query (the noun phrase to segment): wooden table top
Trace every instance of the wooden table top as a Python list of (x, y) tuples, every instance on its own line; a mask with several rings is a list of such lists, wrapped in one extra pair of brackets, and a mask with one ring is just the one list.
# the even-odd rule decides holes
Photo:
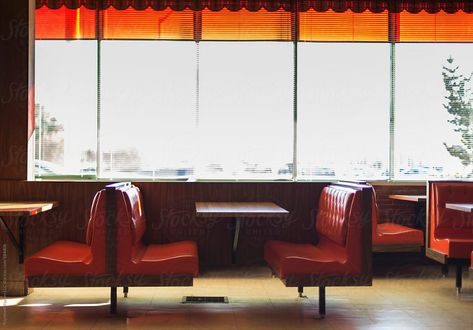
[(389, 195), (389, 198), (397, 200), (405, 201), (418, 202), (426, 202), (427, 198), (426, 195)]
[(473, 212), (473, 204), (471, 203), (446, 203), (445, 206), (448, 209), (471, 213)]
[(272, 202), (195, 202), (196, 210), (196, 215), (199, 217), (267, 217), (284, 216), (289, 214), (290, 212)]
[(50, 202), (36, 201), (34, 202), (0, 202), (0, 216), (30, 216), (38, 214), (52, 209), (53, 208), (58, 206), (58, 202), (54, 201)]

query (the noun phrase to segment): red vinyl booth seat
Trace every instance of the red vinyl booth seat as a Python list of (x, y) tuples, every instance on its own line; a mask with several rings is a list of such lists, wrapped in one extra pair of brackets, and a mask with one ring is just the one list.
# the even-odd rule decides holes
[(317, 244), (300, 244), (274, 240), (266, 241), (264, 248), (264, 258), (275, 274), (282, 279), (286, 286), (298, 286), (300, 296), (303, 290), (303, 286), (319, 286), (319, 313), (322, 318), (325, 314), (325, 286), (356, 285), (371, 285), (371, 221), (363, 221), (363, 212), (371, 218), (371, 187), (364, 186), (365, 190), (352, 188), (348, 186), (331, 185), (323, 189), (319, 201), (316, 219), (316, 230), (319, 239)]
[(280, 241), (268, 241), (265, 245), (264, 256), (266, 261), (277, 275), (281, 278), (285, 278), (292, 275), (319, 274), (343, 274), (349, 271), (346, 267), (347, 259), (347, 254), (345, 249), (325, 238), (321, 238), (317, 245), (291, 243)]
[(456, 264), (456, 286), (457, 294), (461, 293), (463, 266), (470, 263), (471, 253), (473, 249), (473, 214), (446, 208), (446, 203), (471, 203), (473, 200), (473, 182), (451, 181), (432, 181), (428, 183), (429, 217), (427, 224), (427, 229), (429, 236), (426, 251), (427, 256), (443, 264), (442, 271), (446, 276), (450, 264)]
[(57, 241), (30, 256), (25, 259), (25, 277), (35, 276), (54, 275), (80, 276), (87, 275), (100, 275), (106, 273), (105, 264), (105, 216), (106, 194), (105, 190), (101, 190), (96, 194), (92, 204), (90, 218), (88, 222), (86, 244), (70, 241)]
[(140, 275), (189, 275), (194, 277), (198, 275), (198, 252), (196, 243), (192, 241), (183, 241), (166, 244), (151, 244), (147, 245), (143, 243), (143, 236), (146, 230), (146, 219), (144, 214), (142, 197), (138, 188), (134, 186), (130, 186), (122, 190), (117, 190), (117, 206), (117, 272), (121, 275), (139, 274)]
[(157, 244), (145, 245), (142, 241), (146, 228), (146, 222), (143, 212), (143, 206), (140, 191), (129, 183), (117, 183), (109, 185), (96, 194), (92, 206), (86, 237), (86, 243), (66, 241), (58, 241), (44, 248), (25, 260), (25, 273), (30, 287), (111, 287), (110, 308), (113, 315), (117, 310), (117, 286), (123, 286), (126, 298), (129, 286), (192, 286), (193, 277), (198, 275), (198, 266), (197, 247), (195, 242), (185, 241), (167, 244)]
[(392, 251), (400, 251), (404, 250), (407, 251), (414, 248), (424, 246), (424, 233), (420, 230), (402, 225), (393, 223), (379, 223), (379, 211), (374, 190), (373, 189), (372, 202), (372, 235), (373, 251), (377, 252)]
[(324, 188), (321, 194), (316, 220), (316, 230), (319, 236), (319, 241), (317, 245), (292, 243), (273, 240), (266, 242), (264, 249), (264, 259), (279, 277), (284, 278), (290, 275), (313, 274), (336, 274), (359, 273), (362, 261), (360, 227), (359, 220), (361, 210), (359, 201), (360, 197), (355, 190), (349, 188), (328, 186)]
[(423, 232), (420, 230), (412, 228), (398, 224), (392, 223), (382, 223), (376, 225), (375, 232), (373, 239), (373, 245), (411, 245), (424, 246), (424, 241)]
[(444, 208), (446, 203), (471, 203), (473, 200), (473, 182), (429, 182), (429, 236), (430, 249), (442, 254), (449, 258), (458, 259), (469, 259), (473, 246), (473, 214)]

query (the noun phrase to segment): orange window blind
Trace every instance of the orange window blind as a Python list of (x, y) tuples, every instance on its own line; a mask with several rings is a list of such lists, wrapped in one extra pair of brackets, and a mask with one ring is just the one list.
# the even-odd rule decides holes
[[(253, 11), (242, 9), (235, 11), (224, 9), (217, 11), (206, 9), (200, 12), (195, 12), (191, 9), (175, 10), (168, 8), (161, 10), (150, 8), (139, 10), (129, 7), (123, 11), (111, 7), (100, 12), (103, 39), (137, 39), (194, 40), (197, 36), (203, 40), (291, 40), (291, 13), (283, 9), (272, 11), (264, 9)], [(341, 12), (330, 10), (320, 12), (312, 9), (299, 13), (299, 36), (301, 41), (342, 42), (358, 41), (365, 42), (388, 42), (388, 10), (378, 13), (374, 13), (368, 10), (358, 13), (348, 10)], [(417, 13), (410, 13), (406, 11), (396, 14), (399, 34), (398, 41), (403, 42), (473, 42), (473, 14), (460, 11), (449, 13), (442, 11), (435, 13), (428, 13), (423, 10)], [(96, 10), (88, 9), (83, 6), (76, 9), (69, 9), (64, 6), (54, 10), (44, 6), (36, 10), (35, 27), (36, 39), (50, 39), (67, 40), (96, 38)]]
[(81, 7), (77, 9), (68, 9), (64, 6), (58, 9), (50, 9), (45, 6), (36, 10), (35, 19), (35, 35), (36, 39), (58, 39), (62, 40), (81, 39), (93, 39), (97, 36), (95, 34), (96, 24), (96, 11)]
[(473, 42), (473, 14), (469, 14), (462, 11), (451, 14), (442, 11), (432, 14), (423, 11), (414, 14), (402, 11), (399, 15), (399, 27), (400, 35), (399, 40), (402, 42)]
[(193, 40), (194, 34), (194, 15), (192, 10), (188, 9), (180, 11), (175, 11), (169, 8), (161, 11), (156, 11), (151, 8), (143, 10), (137, 10), (130, 8), (123, 10), (118, 10), (111, 7), (103, 12), (103, 39), (158, 39), (181, 40)]
[(312, 9), (300, 13), (300, 30), (299, 32), (301, 41), (388, 41), (388, 12), (374, 13), (367, 11), (359, 13), (355, 13), (350, 10), (341, 13), (330, 10), (321, 13)]
[(245, 40), (249, 41), (254, 40), (291, 40), (291, 13), (282, 9), (271, 12), (263, 9), (253, 12), (243, 9), (236, 11), (231, 11), (227, 9), (223, 9), (219, 11), (213, 11), (206, 9), (202, 11), (202, 40)]

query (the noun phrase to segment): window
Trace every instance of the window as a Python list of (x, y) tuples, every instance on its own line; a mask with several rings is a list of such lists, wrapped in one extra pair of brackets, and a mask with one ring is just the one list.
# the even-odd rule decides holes
[[(282, 175), (290, 179), (292, 173), (285, 171), (292, 160), (292, 69), (291, 65), (292, 43), (249, 43), (203, 42), (199, 44), (183, 41), (154, 42), (150, 41), (104, 41), (102, 44), (100, 134), (101, 155), (99, 176), (107, 178), (133, 177), (142, 178), (173, 178), (186, 177), (209, 178), (273, 178)], [(199, 79), (197, 82), (197, 47), (199, 47)], [(242, 47), (246, 56), (241, 55)]]
[(292, 173), (286, 171), (287, 165), (292, 162), (292, 116), (293, 90), (292, 43), (262, 42), (200, 42), (200, 84), (199, 153), (197, 177), (208, 178), (290, 178)]
[(386, 179), (388, 175), (389, 161), (388, 153), (389, 133), (389, 45), (382, 43), (300, 43), (299, 47), (298, 80), (298, 178), (335, 178)]
[(35, 57), (36, 105), (35, 156), (35, 168), (37, 176), (51, 176), (78, 175), (82, 176), (95, 175), (96, 145), (96, 109), (97, 103), (96, 64), (97, 60), (96, 55), (97, 42), (86, 40), (73, 41), (55, 40), (36, 41)]
[(107, 178), (133, 177), (144, 178), (188, 176), (192, 174), (194, 146), (195, 114), (196, 54), (194, 42), (181, 41), (103, 41), (102, 45), (101, 78), (100, 142), (101, 153), (99, 176)]
[(298, 13), (293, 12), (292, 2), (210, 2), (202, 9), (199, 2), (119, 2), (97, 10), (93, 1), (87, 7), (69, 3), (67, 8), (59, 1), (43, 2), (36, 12), (36, 101), (35, 164), (37, 177), (78, 176), (82, 178), (203, 179), (309, 180), (313, 179), (422, 180), (429, 178), (460, 178), (472, 176), (473, 130), (470, 124), (473, 115), (472, 42), (473, 15), (468, 6), (459, 3), (448, 5), (417, 2), (396, 6), (383, 2), (301, 2)]
[[(461, 163), (461, 159), (448, 152), (447, 146), (457, 145), (464, 148), (460, 133), (454, 131), (458, 127), (448, 121), (454, 118), (449, 114), (444, 105), (448, 105), (448, 95), (442, 74), (444, 66), (453, 69), (458, 66), (455, 75), (463, 75), (468, 78), (473, 71), (473, 45), (448, 43), (442, 44), (426, 43), (424, 44), (400, 44), (396, 46), (396, 116), (394, 141), (395, 145), (395, 177), (399, 179), (415, 179), (465, 177), (470, 175), (472, 163), (465, 166)], [(470, 97), (469, 103), (471, 108), (471, 96), (466, 89), (463, 94), (466, 101)], [(446, 61), (450, 58), (454, 59), (451, 65)]]

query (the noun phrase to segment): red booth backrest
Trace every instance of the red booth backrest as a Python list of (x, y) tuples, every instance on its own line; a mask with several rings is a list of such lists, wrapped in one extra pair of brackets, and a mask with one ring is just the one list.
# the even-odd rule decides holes
[(134, 186), (124, 192), (125, 196), (124, 195), (125, 199), (128, 215), (131, 219), (131, 223), (132, 243), (135, 244), (140, 243), (146, 230), (146, 220), (144, 215), (141, 192), (138, 187)]
[(146, 219), (144, 213), (141, 193), (138, 187), (132, 186), (124, 190), (118, 190), (116, 195), (117, 201), (117, 245), (119, 270), (121, 261), (123, 262), (137, 259), (143, 250), (144, 246), (142, 242), (143, 236), (146, 230)]
[[(364, 265), (371, 255), (371, 241), (370, 237), (367, 238), (363, 235), (371, 235), (371, 218), (365, 218), (370, 222), (366, 222), (363, 217), (364, 192), (360, 190), (345, 186), (332, 185), (324, 188), (321, 194), (316, 222), (316, 227), (320, 242), (319, 245), (330, 249), (339, 255), (339, 260), (344, 260), (344, 270), (348, 273), (350, 272), (354, 274), (360, 273), (365, 266)], [(371, 212), (365, 215), (371, 216)], [(326, 244), (331, 241), (334, 244)]]
[(351, 214), (354, 195), (356, 191), (352, 189), (341, 187), (329, 186), (324, 188), (321, 194), (319, 202), (319, 208), (317, 213), (316, 228), (318, 234), (324, 236), (340, 245), (345, 246), (346, 242), (348, 220)]
[(86, 243), (91, 246), (91, 249), (93, 257), (93, 263), (97, 265), (97, 272), (105, 272), (105, 260), (106, 222), (106, 204), (107, 202), (105, 189), (102, 190), (97, 192), (93, 200), (91, 208), (91, 213), (87, 228), (86, 239)]
[(98, 206), (100, 198), (98, 197), (102, 196), (101, 191), (100, 191), (95, 194), (95, 195), (92, 203), (90, 215), (87, 227), (86, 238), (86, 244), (91, 245), (93, 237), (94, 229), (94, 225), (97, 214)]
[(473, 203), (473, 182), (436, 182), (434, 181), (429, 183), (429, 201), (431, 234), (431, 238), (443, 239), (444, 238), (458, 239), (467, 238), (471, 239), (473, 236), (473, 214), (458, 211), (444, 208), (446, 203)]
[(379, 210), (378, 208), (376, 194), (374, 189), (372, 189), (372, 235), (372, 239), (374, 240), (377, 235), (377, 225), (379, 222)]

